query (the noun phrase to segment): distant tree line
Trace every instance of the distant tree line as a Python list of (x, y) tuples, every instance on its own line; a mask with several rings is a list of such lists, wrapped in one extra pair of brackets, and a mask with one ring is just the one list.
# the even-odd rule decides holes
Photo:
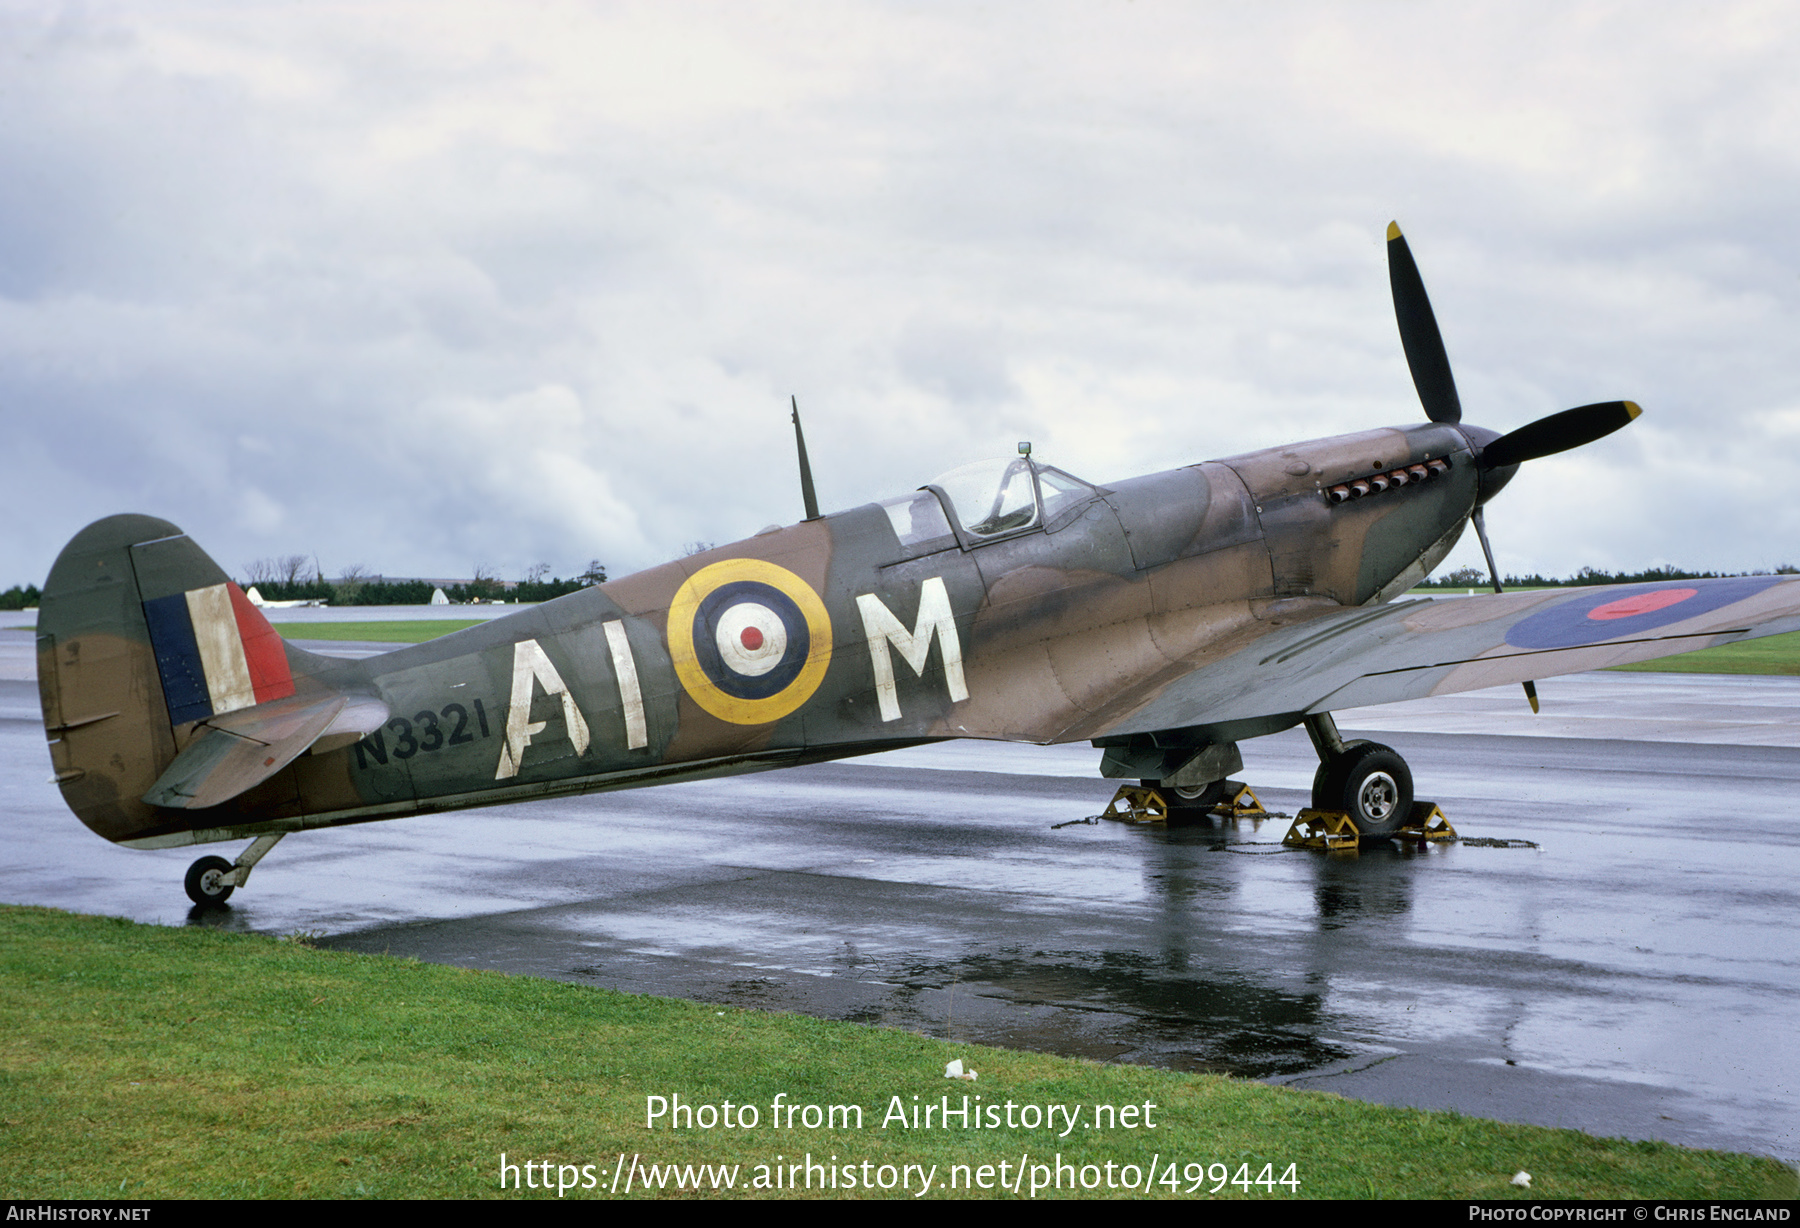
[(0, 610), (19, 610), (38, 607), (41, 595), (40, 590), (34, 585), (27, 585), (23, 587), (15, 586), (0, 593)]
[[(336, 581), (326, 581), (303, 555), (264, 560), (251, 564), (241, 587), (255, 586), (267, 601), (322, 600), (334, 605), (428, 605), (438, 585), (426, 580), (388, 580), (359, 564), (348, 567)], [(485, 567), (478, 567), (472, 581), (442, 586), (446, 597), (454, 605), (496, 601), (521, 602), (547, 601), (606, 581), (608, 572), (597, 558), (579, 576), (567, 580), (549, 576), (549, 564), (534, 565), (522, 581), (506, 582)]]
[[(1634, 572), (1611, 572), (1583, 566), (1574, 576), (1563, 578), (1548, 578), (1538, 574), (1504, 576), (1502, 583), (1504, 588), (1551, 587), (1572, 587), (1708, 579), (1737, 575), (1766, 574), (1761, 572), (1733, 573), (1687, 571), (1671, 565)], [(1430, 589), (1490, 588), (1491, 582), (1487, 572), (1467, 565), (1440, 577), (1423, 581), (1416, 587)], [(1774, 574), (1798, 574), (1800, 570), (1790, 563), (1774, 568)]]
[[(509, 596), (512, 600), (527, 602), (539, 602), (546, 601), (578, 591), (590, 585), (579, 579), (564, 580), (559, 578), (551, 578), (546, 580), (522, 581), (511, 589)], [(447, 589), (445, 594), (453, 600), (457, 600)]]

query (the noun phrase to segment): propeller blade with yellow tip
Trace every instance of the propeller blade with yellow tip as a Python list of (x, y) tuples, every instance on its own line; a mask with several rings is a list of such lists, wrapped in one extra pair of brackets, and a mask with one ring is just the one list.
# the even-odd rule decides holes
[(1640, 415), (1640, 407), (1628, 400), (1587, 405), (1563, 411), (1537, 420), (1489, 442), (1481, 449), (1481, 465), (1487, 469), (1499, 468), (1550, 455), (1590, 443), (1623, 427)]
[(1397, 223), (1390, 223), (1386, 236), (1391, 289), (1399, 331), (1412, 378), (1427, 416), (1433, 422), (1454, 424), (1462, 420), (1460, 402), (1441, 335), (1417, 266)]

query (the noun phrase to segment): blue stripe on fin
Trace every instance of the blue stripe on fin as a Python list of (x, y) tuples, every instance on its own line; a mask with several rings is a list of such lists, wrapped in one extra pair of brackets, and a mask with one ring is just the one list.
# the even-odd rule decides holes
[(212, 716), (213, 709), (185, 593), (179, 593), (142, 603), (171, 721), (175, 725)]

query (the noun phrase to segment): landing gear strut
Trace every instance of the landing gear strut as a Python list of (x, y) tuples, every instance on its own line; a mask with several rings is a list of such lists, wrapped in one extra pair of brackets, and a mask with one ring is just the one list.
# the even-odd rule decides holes
[(185, 890), (192, 901), (202, 908), (224, 905), (237, 887), (244, 885), (255, 865), (286, 833), (258, 837), (233, 864), (214, 854), (200, 858), (191, 865), (185, 877)]
[(1411, 817), (1414, 798), (1411, 772), (1401, 755), (1387, 746), (1363, 740), (1344, 743), (1329, 712), (1306, 717), (1305, 726), (1322, 760), (1313, 780), (1312, 809), (1346, 813), (1362, 839), (1383, 839), (1396, 833)]

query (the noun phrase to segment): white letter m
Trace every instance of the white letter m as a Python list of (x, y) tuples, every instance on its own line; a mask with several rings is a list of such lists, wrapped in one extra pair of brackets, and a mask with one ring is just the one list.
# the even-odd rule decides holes
[(901, 717), (890, 650), (895, 648), (916, 674), (923, 675), (934, 635), (940, 644), (949, 697), (953, 703), (968, 699), (959, 640), (944, 580), (935, 576), (922, 584), (916, 624), (911, 633), (875, 594), (862, 594), (856, 599), (869, 644), (882, 722), (897, 720)]

